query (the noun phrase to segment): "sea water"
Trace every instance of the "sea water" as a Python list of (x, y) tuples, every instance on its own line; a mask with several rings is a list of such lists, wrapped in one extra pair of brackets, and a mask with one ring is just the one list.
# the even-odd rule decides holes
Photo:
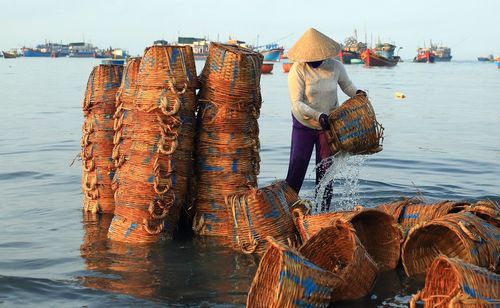
[[(50, 58), (20, 58), (10, 60), (0, 59), (0, 306), (74, 307), (127, 306), (208, 306), (223, 307), (244, 306), (247, 292), (258, 265), (257, 258), (236, 253), (207, 239), (187, 238), (145, 247), (108, 242), (105, 235), (111, 216), (82, 215), (82, 198), (80, 184), (81, 169), (78, 163), (70, 167), (70, 163), (80, 150), (81, 127), (83, 120), (81, 105), (87, 80), (93, 66), (100, 62), (94, 59)], [(363, 157), (333, 158), (333, 171), (328, 177), (334, 181), (333, 209), (348, 209), (357, 204), (368, 207), (404, 197), (421, 196), (430, 202), (445, 199), (474, 201), (482, 199), (500, 200), (500, 71), (493, 64), (453, 61), (449, 63), (423, 64), (404, 62), (391, 69), (345, 66), (349, 76), (359, 88), (367, 90), (378, 119), (386, 129), (383, 152)], [(286, 74), (282, 73), (280, 63), (275, 63), (273, 74), (262, 76), (263, 103), (260, 117), (261, 167), (259, 187), (286, 177), (292, 128)], [(332, 306), (372, 307), (377, 306), (405, 307), (412, 294), (423, 285), (421, 280), (408, 279), (398, 270), (381, 273), (374, 288), (367, 296), (357, 302), (336, 304)], [(315, 198), (315, 167), (313, 159), (300, 193), (303, 198)], [(406, 99), (394, 99), (395, 92), (405, 93)], [(199, 73), (204, 62), (197, 62)], [(348, 98), (340, 93), (340, 102)]]

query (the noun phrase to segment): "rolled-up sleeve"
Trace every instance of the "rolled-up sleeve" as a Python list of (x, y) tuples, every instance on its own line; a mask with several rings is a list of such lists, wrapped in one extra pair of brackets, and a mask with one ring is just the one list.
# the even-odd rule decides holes
[(292, 110), (295, 111), (294, 114), (300, 114), (306, 119), (312, 118), (313, 119), (318, 120), (321, 113), (311, 108), (308, 104), (304, 102), (305, 80), (304, 74), (299, 68), (298, 70), (298, 65), (293, 65), (289, 72), (288, 77), (288, 87)]
[(339, 76), (338, 83), (344, 93), (350, 97), (354, 97), (356, 94), (357, 88), (352, 82), (348, 76), (344, 66), (343, 65), (339, 63)]

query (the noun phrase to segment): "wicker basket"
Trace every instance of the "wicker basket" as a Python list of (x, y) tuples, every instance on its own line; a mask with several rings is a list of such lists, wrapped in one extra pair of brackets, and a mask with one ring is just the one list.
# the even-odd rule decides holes
[(331, 300), (332, 293), (341, 283), (341, 278), (337, 275), (321, 268), (310, 262), (294, 249), (280, 243), (269, 237), (269, 247), (262, 258), (248, 293), (247, 302), (247, 307), (252, 308), (260, 307), (265, 308), (292, 307), (328, 307)]
[(271, 236), (276, 240), (282, 243), (296, 243), (295, 230), (290, 208), (298, 199), (297, 194), (292, 198), (286, 199), (285, 190), (288, 185), (285, 181), (280, 181), (268, 186), (258, 189), (251, 187), (245, 194), (228, 196), (226, 200), (226, 206), (232, 219), (232, 231), (233, 247), (247, 254), (254, 253), (260, 254), (265, 252), (267, 245), (266, 237)]
[(460, 213), (456, 214), (450, 214), (432, 221), (420, 224), (411, 229), (402, 247), (402, 261), (406, 274), (409, 276), (425, 272), (430, 265), (434, 258), (441, 254), (451, 257), (457, 257), (469, 263), (484, 267), (496, 272), (498, 270), (498, 266), (500, 251), (500, 230), (481, 219), (470, 213)]
[(396, 222), (399, 222), (402, 213), (405, 207), (411, 204), (417, 204), (422, 203), (418, 200), (414, 199), (406, 199), (399, 201), (395, 201), (388, 203), (379, 205), (374, 208), (393, 216)]
[(257, 176), (260, 171), (260, 158), (259, 154), (260, 146), (258, 138), (259, 131), (257, 120), (259, 116), (261, 103), (260, 82), (260, 66), (263, 56), (256, 52), (240, 47), (231, 45), (212, 43), (210, 47), (209, 54), (200, 77), (202, 85), (199, 95), (200, 101), (197, 117), (196, 166), (196, 183), (195, 202), (196, 214), (193, 224), (194, 232), (200, 235), (222, 236), (221, 242), (226, 242), (230, 237), (230, 227), (232, 219), (225, 203), (226, 197), (230, 195), (241, 195), (246, 193), (249, 186), (257, 188)]
[(425, 307), (497, 307), (500, 303), (500, 276), (485, 269), (465, 262), (459, 259), (446, 257), (441, 255), (435, 259), (427, 271), (425, 285), (424, 289), (416, 294), (412, 299), (410, 307), (415, 307), (416, 300), (423, 300)]
[(447, 201), (443, 201), (431, 204), (407, 204), (403, 209), (400, 217), (399, 222), (404, 230), (407, 231), (411, 228), (420, 223), (428, 221), (453, 213), (457, 213), (465, 209), (470, 203), (462, 202), (451, 201), (445, 200)]
[(115, 97), (119, 87), (123, 70), (123, 66), (109, 65), (99, 65), (94, 68), (90, 76), (88, 81), (82, 106), (84, 117), (84, 123), (82, 129), (81, 147), (82, 169), (82, 189), (84, 197), (83, 204), (84, 211), (95, 213), (99, 212), (108, 213), (113, 213), (115, 206), (113, 195), (112, 183), (115, 173), (115, 167), (112, 162), (113, 150), (113, 116), (116, 110), (115, 103)]
[(338, 219), (335, 224), (322, 229), (308, 240), (299, 250), (305, 257), (315, 264), (324, 269), (340, 275), (344, 281), (340, 287), (335, 289), (332, 294), (332, 301), (343, 300), (352, 300), (360, 298), (366, 295), (372, 288), (375, 282), (377, 274), (377, 266), (374, 260), (370, 256), (358, 238), (354, 229), (350, 224)]
[(314, 215), (304, 215), (303, 210), (297, 209), (293, 210), (294, 222), (301, 239), (304, 243), (312, 236), (324, 228), (336, 223), (339, 218), (351, 224), (357, 232), (357, 235), (364, 247), (377, 264), (379, 271), (384, 271), (395, 268), (399, 261), (402, 238), (402, 233), (401, 229), (392, 216), (388, 214), (375, 209), (361, 209), (347, 212), (325, 213)]
[(382, 150), (383, 132), (383, 127), (377, 122), (373, 108), (367, 97), (360, 95), (349, 99), (336, 109), (329, 115), (330, 128), (327, 132), (327, 139), (333, 154), (342, 151), (352, 154), (372, 154)]
[(472, 213), (486, 221), (492, 225), (496, 226), (497, 228), (500, 227), (500, 208), (498, 204), (492, 201), (488, 200), (481, 200), (472, 205), (465, 210)]

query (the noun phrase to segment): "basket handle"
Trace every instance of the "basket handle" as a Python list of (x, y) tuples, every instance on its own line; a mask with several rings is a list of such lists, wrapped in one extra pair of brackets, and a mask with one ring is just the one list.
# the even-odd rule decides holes
[(458, 225), (463, 232), (472, 240), (479, 243), (483, 242), (483, 241), (482, 237), (478, 234), (474, 232), (468, 227), (471, 225), (462, 221), (460, 221), (459, 220)]

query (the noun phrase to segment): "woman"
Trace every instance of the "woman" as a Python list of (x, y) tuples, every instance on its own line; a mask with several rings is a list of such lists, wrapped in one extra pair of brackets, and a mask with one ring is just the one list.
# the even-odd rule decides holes
[[(288, 77), (288, 85), (291, 102), (292, 118), (293, 124), (289, 167), (286, 181), (297, 193), (300, 191), (314, 147), (316, 148), (316, 164), (319, 164), (322, 160), (332, 155), (324, 131), (329, 129), (328, 115), (338, 106), (337, 83), (344, 93), (350, 97), (357, 95), (366, 95), (365, 91), (357, 90), (349, 78), (343, 65), (339, 61), (332, 59), (340, 52), (340, 45), (329, 37), (310, 27), (288, 52), (288, 56), (294, 63), (290, 70)], [(322, 211), (329, 210), (333, 186), (329, 184), (323, 197)], [(320, 182), (327, 166), (316, 169), (316, 185)]]

